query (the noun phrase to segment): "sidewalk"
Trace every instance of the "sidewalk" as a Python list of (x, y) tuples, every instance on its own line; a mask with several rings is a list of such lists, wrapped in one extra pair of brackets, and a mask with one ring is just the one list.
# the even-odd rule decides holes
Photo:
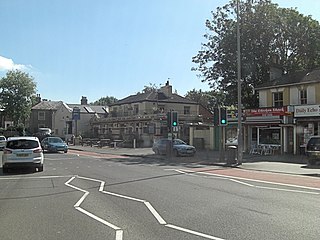
[[(242, 165), (236, 166), (232, 166), (242, 169), (271, 172), (291, 174), (320, 177), (320, 165), (314, 166), (308, 166), (306, 158), (304, 155), (277, 155), (269, 156), (253, 155), (243, 154), (243, 161)], [(70, 145), (68, 149), (73, 150), (92, 152), (103, 154), (118, 155), (134, 157), (138, 157), (146, 159), (156, 159), (165, 163), (169, 163), (169, 158), (164, 156), (155, 155), (151, 148), (138, 148), (134, 149), (130, 148), (118, 148), (102, 147), (104, 148), (85, 146), (76, 146)], [(218, 151), (206, 150), (198, 151), (194, 157), (171, 157), (170, 162), (178, 164), (190, 164), (213, 165), (228, 167), (231, 167), (226, 164), (226, 161), (220, 161), (220, 154)], [(228, 157), (227, 152), (225, 157)]]

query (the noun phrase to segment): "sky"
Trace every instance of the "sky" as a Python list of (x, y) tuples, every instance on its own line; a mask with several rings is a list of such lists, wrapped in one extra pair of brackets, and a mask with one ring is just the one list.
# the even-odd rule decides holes
[[(8, 70), (18, 69), (28, 73), (33, 77), (37, 85), (37, 92), (44, 99), (69, 103), (79, 103), (82, 96), (86, 96), (89, 102), (93, 102), (102, 97), (111, 96), (121, 99), (140, 91), (146, 86), (155, 85), (159, 87), (164, 85), (168, 79), (174, 91), (183, 96), (193, 89), (205, 91), (210, 90), (208, 83), (203, 83), (197, 76), (199, 72), (190, 71), (192, 67), (197, 67), (191, 60), (201, 48), (201, 43), (207, 42), (203, 36), (207, 31), (205, 24), (206, 19), (211, 19), (211, 11), (215, 11), (218, 6), (224, 6), (229, 0), (53, 0), (0, 0), (0, 20), (1, 26), (0, 49), (0, 77), (4, 77)], [(320, 22), (320, 1), (308, 0), (273, 0), (281, 7), (291, 7), (295, 8), (304, 15), (309, 15)]]

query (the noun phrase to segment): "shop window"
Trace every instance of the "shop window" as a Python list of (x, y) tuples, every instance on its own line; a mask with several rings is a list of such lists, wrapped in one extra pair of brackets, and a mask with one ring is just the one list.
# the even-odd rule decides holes
[(280, 146), (280, 129), (275, 129), (269, 128), (271, 129), (260, 129), (259, 134), (259, 144), (279, 144)]
[(283, 105), (283, 92), (276, 92), (274, 93), (273, 94), (273, 106), (276, 107), (282, 107)]
[(301, 105), (306, 104), (307, 104), (307, 90), (305, 89), (301, 90), (300, 91), (300, 103)]

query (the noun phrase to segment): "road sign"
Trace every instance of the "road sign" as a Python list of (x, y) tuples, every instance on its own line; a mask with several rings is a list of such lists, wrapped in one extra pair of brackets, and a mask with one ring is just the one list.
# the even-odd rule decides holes
[(73, 109), (72, 116), (72, 120), (77, 120), (75, 121), (80, 120), (80, 108), (78, 107), (74, 107)]

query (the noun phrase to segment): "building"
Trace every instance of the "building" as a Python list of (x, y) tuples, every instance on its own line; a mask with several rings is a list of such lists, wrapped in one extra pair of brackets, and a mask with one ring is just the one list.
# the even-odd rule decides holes
[(139, 146), (147, 147), (152, 145), (155, 139), (162, 137), (167, 137), (168, 133), (167, 118), (167, 112), (174, 111), (178, 111), (178, 117), (179, 127), (176, 136), (188, 142), (190, 135), (190, 125), (202, 123), (204, 119), (212, 119), (212, 114), (202, 107), (197, 103), (172, 92), (172, 86), (167, 82), (164, 86), (157, 90), (145, 93), (140, 93), (129, 96), (114, 103), (109, 105), (110, 115), (106, 118), (94, 118), (91, 123), (95, 136), (102, 138), (124, 140), (131, 145), (135, 138)]
[[(81, 97), (81, 104), (67, 104), (61, 101), (53, 101), (43, 100), (39, 99), (39, 103), (32, 107), (30, 119), (30, 130), (32, 133), (36, 133), (40, 127), (47, 127), (52, 129), (54, 135), (59, 136), (63, 138), (68, 139), (73, 135), (77, 135), (90, 136), (92, 132), (90, 122), (93, 117), (106, 117), (108, 114), (108, 108), (104, 106), (99, 106), (89, 105), (86, 97)], [(74, 114), (75, 109), (79, 109), (79, 119), (75, 119)]]
[(319, 135), (320, 119), (320, 112), (319, 108), (320, 100), (320, 69), (297, 72), (293, 74), (280, 76), (277, 74), (267, 82), (254, 89), (259, 92), (259, 109), (249, 109), (245, 110), (246, 121), (245, 121), (247, 141), (248, 145), (263, 143), (277, 144), (281, 146), (281, 152), (286, 153), (298, 153), (303, 151), (305, 143), (311, 135)]

